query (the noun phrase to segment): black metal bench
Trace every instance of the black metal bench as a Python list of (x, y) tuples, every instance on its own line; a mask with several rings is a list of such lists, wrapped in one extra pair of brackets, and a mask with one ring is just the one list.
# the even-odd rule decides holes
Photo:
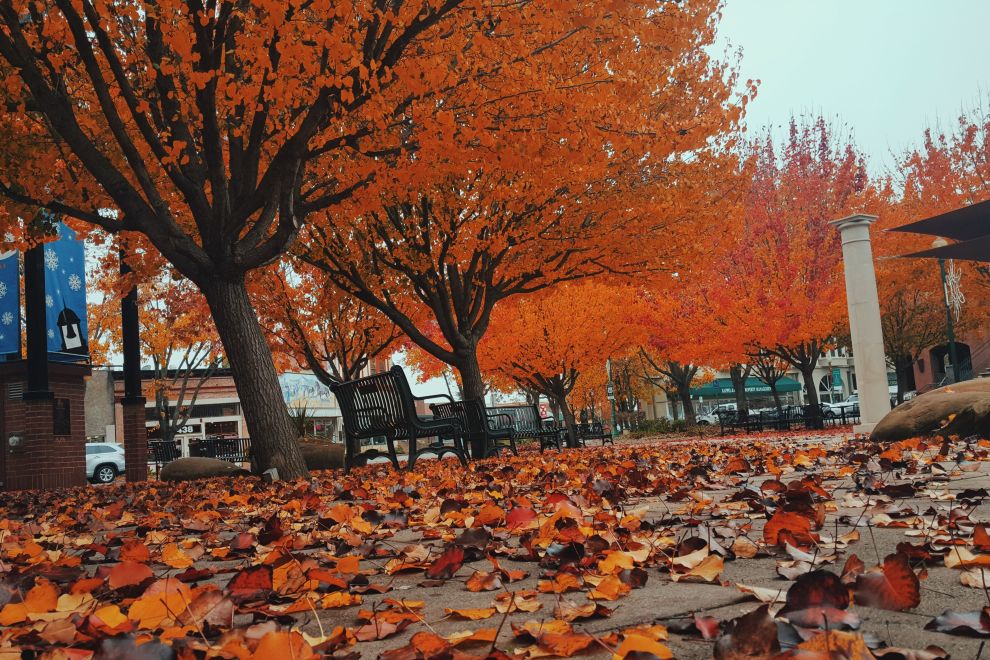
[(512, 425), (512, 419), (509, 415), (488, 409), (482, 400), (475, 399), (463, 401), (453, 401), (429, 404), (436, 418), (457, 418), (465, 432), (466, 438), (470, 444), (472, 458), (485, 458), (498, 455), (502, 448), (508, 447), (514, 455), (518, 455), (515, 440), (515, 431)]
[(578, 443), (583, 446), (586, 446), (586, 442), (590, 440), (600, 440), (604, 447), (606, 443), (614, 445), (614, 440), (611, 432), (605, 432), (602, 422), (592, 422), (590, 423), (579, 423), (576, 427), (576, 434)]
[(514, 439), (532, 438), (540, 441), (540, 452), (552, 447), (561, 450), (561, 429), (554, 424), (544, 425), (544, 421), (539, 414), (537, 407), (531, 404), (518, 404), (516, 405), (503, 405), (492, 407), (492, 412), (507, 416), (506, 423), (510, 425), (514, 432)]
[(234, 463), (243, 463), (251, 461), (251, 449), (250, 438), (212, 436), (198, 441), (200, 454), (194, 453), (194, 444), (190, 441), (190, 455), (203, 455)]
[[(439, 458), (448, 452), (453, 453), (466, 467), (467, 461), (463, 446), (464, 430), (456, 418), (422, 419), (416, 411), (415, 402), (436, 397), (416, 397), (412, 395), (407, 379), (401, 367), (395, 366), (386, 372), (330, 386), (342, 412), (345, 434), (345, 470), (372, 457), (387, 455), (395, 468), (400, 469), (394, 442), (403, 441), (408, 442), (408, 456), (407, 469), (411, 470), (419, 456), (426, 453), (433, 453)], [(387, 454), (374, 449), (359, 452), (359, 440), (383, 437), (388, 447)], [(436, 438), (435, 442), (417, 449), (417, 441), (423, 438)], [(444, 444), (444, 439), (452, 439), (453, 446)]]

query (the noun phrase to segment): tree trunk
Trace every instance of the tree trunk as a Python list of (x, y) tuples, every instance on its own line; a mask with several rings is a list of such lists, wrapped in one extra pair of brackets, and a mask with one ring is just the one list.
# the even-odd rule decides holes
[(160, 388), (156, 390), (156, 412), (159, 418), (160, 424), (160, 434), (163, 441), (168, 442), (174, 442), (174, 433), (169, 412), (169, 401), (164, 391)]
[(242, 410), (250, 433), (253, 458), (261, 471), (275, 467), (281, 479), (294, 479), (308, 476), (308, 471), (297, 442), (295, 430), (284, 402), (270, 350), (250, 301), (244, 280), (234, 281), (215, 280), (203, 289), (233, 374)]
[(812, 412), (812, 424), (813, 428), (823, 428), (822, 413), (816, 384), (814, 378), (814, 365), (805, 365), (800, 368), (804, 382), (807, 398), (807, 402)]
[(567, 434), (567, 447), (572, 448), (577, 447), (576, 423), (574, 414), (566, 400), (566, 396), (561, 396), (554, 392), (551, 397), (555, 407), (561, 412)]
[(768, 385), (770, 389), (775, 405), (777, 412), (780, 413), (782, 412), (782, 404), (779, 393), (776, 386), (776, 380)]
[(474, 399), (483, 400), (485, 393), (485, 386), (478, 360), (476, 348), (472, 347), (470, 350), (458, 351), (457, 356), (457, 361), (455, 365), (461, 377), (462, 393), (464, 400), (470, 400)]
[(903, 403), (905, 394), (908, 387), (908, 378), (909, 370), (913, 370), (914, 365), (911, 356), (901, 356), (894, 357), (896, 378), (897, 382), (897, 404)]
[(690, 394), (690, 385), (689, 383), (685, 385), (678, 385), (677, 391), (681, 402), (685, 421), (688, 426), (694, 426), (696, 423), (696, 414)]
[(733, 386), (736, 405), (738, 411), (748, 410), (748, 404), (745, 389), (745, 382), (749, 372), (749, 368), (745, 368), (740, 364), (735, 364), (730, 369), (730, 378)]

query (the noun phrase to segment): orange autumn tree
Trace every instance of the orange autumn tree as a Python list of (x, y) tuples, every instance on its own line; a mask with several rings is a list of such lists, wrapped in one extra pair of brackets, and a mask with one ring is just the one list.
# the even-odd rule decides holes
[(728, 286), (738, 299), (731, 309), (739, 326), (759, 329), (750, 352), (769, 351), (801, 372), (809, 404), (818, 405), (818, 392), (813, 373), (820, 355), (845, 323), (845, 296), (839, 233), (829, 222), (874, 205), (875, 192), (869, 186), (864, 159), (849, 139), (820, 117), (803, 121), (792, 119), (786, 140), (779, 148), (768, 135), (753, 146), (754, 168), (743, 228), (735, 258), (723, 268)]
[[(878, 228), (887, 229), (922, 219), (990, 198), (990, 112), (984, 107), (978, 107), (960, 116), (952, 132), (925, 131), (922, 144), (904, 156), (895, 178), (899, 188), (890, 193), (890, 201), (879, 215)], [(897, 375), (898, 401), (912, 387), (914, 366), (928, 348), (947, 341), (944, 293), (937, 261), (930, 259), (902, 259), (897, 256), (930, 248), (932, 237), (896, 232), (875, 232), (878, 285), (887, 358)], [(957, 260), (948, 267), (960, 275), (960, 288), (966, 301), (953, 311), (957, 332), (965, 332), (979, 327), (986, 322), (990, 291), (990, 278), (985, 264)], [(965, 375), (966, 363), (960, 365)]]
[(288, 367), (311, 370), (320, 381), (328, 386), (358, 378), (371, 361), (378, 357), (387, 357), (397, 346), (402, 332), (381, 313), (336, 288), (311, 267), (299, 263), (290, 271), (284, 267), (277, 267), (261, 272), (253, 294), (277, 361), (285, 363)]
[(486, 372), (497, 372), (523, 389), (543, 394), (562, 415), (568, 434), (568, 446), (577, 446), (574, 406), (570, 395), (588, 372), (604, 371), (607, 356), (619, 357), (632, 351), (641, 341), (642, 327), (636, 323), (630, 308), (635, 306), (635, 294), (630, 287), (597, 282), (586, 282), (578, 284), (566, 284), (533, 296), (519, 297), (495, 310), (490, 328), (479, 348), (480, 367)]
[[(733, 70), (708, 56), (717, 20), (717, 1), (675, 3), (576, 3), (553, 14), (555, 40), (546, 40), (541, 5), (526, 5), (535, 23), (520, 27), (516, 38), (528, 45), (527, 74), (500, 71), (487, 88), (467, 95), (458, 87), (434, 99), (445, 119), (444, 138), (431, 140), (408, 166), (391, 170), (392, 181), (367, 190), (334, 209), (334, 223), (311, 225), (300, 256), (322, 269), (343, 289), (387, 315), (421, 349), (458, 370), (466, 398), (479, 398), (485, 390), (477, 352), (494, 310), (504, 300), (570, 281), (608, 273), (635, 275), (696, 259), (696, 235), (717, 220), (721, 170), (734, 164), (721, 136), (735, 127), (741, 112)], [(451, 140), (465, 156), (459, 168), (434, 165), (449, 162)], [(412, 318), (394, 303), (408, 293), (415, 303)], [(477, 128), (482, 125), (512, 138), (494, 142)], [(442, 342), (430, 337), (429, 327), (438, 328)]]
[[(721, 69), (707, 76), (703, 50), (692, 47), (696, 32), (712, 32), (716, 0), (698, 0), (689, 6), (637, 3), (634, 11), (586, 0), (561, 7), (550, 1), (506, 3), (483, 0), (416, 0), (407, 2), (296, 0), (281, 2), (182, 2), (178, 0), (84, 0), (40, 4), (27, 0), (0, 3), (0, 122), (8, 149), (0, 156), (0, 193), (10, 202), (0, 212), (0, 231), (29, 232), (18, 219), (44, 208), (108, 233), (135, 232), (202, 291), (227, 351), (261, 470), (276, 466), (283, 479), (307, 473), (280, 390), (272, 358), (247, 291), (247, 274), (279, 258), (313, 219), (325, 223), (327, 210), (360, 191), (374, 189), (373, 200), (405, 172), (467, 171), (463, 160), (491, 159), (498, 145), (537, 129), (525, 105), (552, 100), (539, 92), (551, 85), (558, 103), (592, 88), (620, 88), (599, 75), (632, 48), (643, 61), (651, 61), (652, 23), (664, 22), (669, 35), (664, 45), (686, 74), (669, 84), (718, 106), (724, 99), (709, 81), (721, 81)], [(601, 107), (602, 130), (615, 132), (616, 156), (621, 158), (624, 135), (664, 128), (648, 139), (654, 143), (680, 142), (679, 130), (696, 146), (710, 134), (710, 116), (672, 108), (656, 115), (654, 125), (608, 122), (612, 110)], [(642, 82), (656, 88), (666, 75)], [(629, 99), (607, 95), (620, 107)], [(642, 48), (631, 39), (642, 34)]]
[(178, 429), (186, 424), (204, 386), (225, 362), (223, 348), (202, 295), (185, 279), (174, 280), (164, 270), (150, 276), (146, 273), (120, 276), (116, 259), (107, 257), (92, 286), (102, 295), (102, 302), (89, 308), (101, 322), (101, 335), (107, 354), (119, 354), (121, 347), (120, 297), (133, 286), (138, 286), (141, 359), (152, 378), (144, 386), (146, 396), (154, 402), (161, 440), (172, 441)]
[(725, 368), (740, 361), (742, 350), (741, 343), (730, 333), (725, 332), (725, 328), (709, 295), (718, 282), (714, 268), (704, 276), (689, 277), (681, 276), (674, 277), (668, 295), (658, 295), (654, 289), (642, 292), (642, 311), (639, 321), (645, 330), (645, 341), (639, 346), (640, 377), (650, 384), (663, 389), (680, 403), (684, 418), (688, 424), (694, 424), (697, 418), (690, 392), (702, 368)]

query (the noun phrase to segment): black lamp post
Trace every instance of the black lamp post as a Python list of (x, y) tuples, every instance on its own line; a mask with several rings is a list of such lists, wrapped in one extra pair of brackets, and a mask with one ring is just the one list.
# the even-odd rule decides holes
[[(953, 320), (946, 273), (945, 259), (940, 257), (938, 260), (940, 268), (940, 272), (947, 323), (947, 336), (951, 369), (950, 382), (954, 383), (960, 381), (960, 376), (959, 365), (956, 346)], [(933, 248), (947, 247), (948, 243), (943, 237), (937, 237), (932, 244)]]

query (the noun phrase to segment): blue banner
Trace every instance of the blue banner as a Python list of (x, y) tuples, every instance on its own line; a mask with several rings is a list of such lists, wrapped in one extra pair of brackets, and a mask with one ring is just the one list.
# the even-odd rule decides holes
[(20, 288), (19, 265), (19, 251), (8, 251), (0, 255), (0, 360), (9, 355), (19, 358), (20, 350)]
[(59, 239), (44, 246), (46, 309), (48, 349), (51, 359), (73, 360), (82, 359), (89, 354), (85, 277), (85, 254), (83, 242), (76, 239), (75, 232), (61, 222), (56, 226)]

